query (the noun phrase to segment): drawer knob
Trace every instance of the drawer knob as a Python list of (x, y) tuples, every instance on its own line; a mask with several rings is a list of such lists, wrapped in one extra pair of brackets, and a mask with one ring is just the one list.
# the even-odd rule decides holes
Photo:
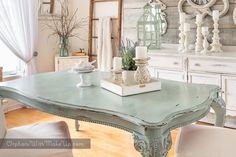
[(177, 62), (172, 63), (175, 65), (179, 65), (179, 63)]
[(199, 67), (202, 66), (198, 63), (197, 63), (194, 65)]

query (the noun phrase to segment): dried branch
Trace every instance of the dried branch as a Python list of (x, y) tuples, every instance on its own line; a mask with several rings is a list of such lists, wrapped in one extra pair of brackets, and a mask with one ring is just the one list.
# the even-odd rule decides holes
[(77, 16), (78, 12), (78, 9), (77, 9), (71, 14), (70, 15), (68, 4), (68, 0), (61, 0), (59, 2), (61, 9), (61, 13), (59, 16), (51, 15), (51, 21), (47, 23), (45, 23), (46, 28), (47, 28), (53, 32), (48, 36), (57, 36), (65, 38), (69, 38), (74, 37), (78, 38), (78, 32), (81, 28), (85, 27), (88, 23), (88, 19), (87, 18), (83, 18), (79, 20), (78, 20)]

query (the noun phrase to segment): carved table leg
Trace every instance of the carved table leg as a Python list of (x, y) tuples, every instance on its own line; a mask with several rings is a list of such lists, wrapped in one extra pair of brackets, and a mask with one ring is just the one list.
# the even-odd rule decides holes
[(215, 99), (214, 100), (211, 106), (214, 110), (216, 114), (216, 119), (215, 126), (220, 127), (224, 127), (225, 118), (226, 112), (226, 106), (224, 100), (220, 97)]
[[(172, 144), (171, 134), (169, 131), (164, 134), (157, 134), (147, 133), (147, 135), (146, 136), (134, 133), (133, 135), (134, 137), (134, 143), (135, 149), (141, 153), (142, 157), (166, 157), (170, 149)], [(156, 136), (153, 136), (154, 135)]]
[(3, 105), (4, 98), (0, 96), (0, 105)]
[(79, 131), (80, 125), (78, 120), (75, 120), (75, 125), (76, 131)]

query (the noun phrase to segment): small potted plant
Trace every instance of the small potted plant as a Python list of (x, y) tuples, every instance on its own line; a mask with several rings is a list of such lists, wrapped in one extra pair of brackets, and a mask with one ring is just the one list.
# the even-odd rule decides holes
[(122, 74), (123, 79), (125, 84), (131, 84), (136, 81), (134, 79), (134, 74), (137, 69), (137, 66), (135, 64), (135, 59), (134, 61), (135, 55), (135, 49), (138, 44), (137, 42), (134, 42), (128, 39), (126, 39), (126, 43), (125, 44), (123, 40), (121, 43), (121, 52), (122, 60), (123, 70), (124, 70)]

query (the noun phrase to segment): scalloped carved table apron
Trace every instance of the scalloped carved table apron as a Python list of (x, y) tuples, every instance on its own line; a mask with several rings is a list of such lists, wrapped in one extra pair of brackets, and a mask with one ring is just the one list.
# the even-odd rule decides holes
[(217, 116), (216, 121), (216, 126), (223, 126), (225, 113), (225, 104), (220, 96), (220, 90), (218, 86), (188, 84), (177, 82), (162, 80), (162, 90), (158, 91), (126, 97), (121, 97), (106, 90), (99, 87), (99, 80), (103, 77), (111, 74), (96, 72), (92, 73), (93, 77), (93, 87), (77, 88), (76, 85), (79, 81), (79, 75), (66, 72), (59, 72), (57, 73), (46, 73), (24, 78), (17, 80), (0, 84), (0, 94), (1, 98), (11, 98), (19, 101), (29, 106), (45, 112), (77, 120), (92, 122), (116, 127), (133, 133), (134, 141), (134, 145), (137, 151), (141, 153), (143, 157), (166, 157), (172, 143), (170, 131), (174, 129), (197, 121), (207, 115), (211, 107), (215, 110)]

